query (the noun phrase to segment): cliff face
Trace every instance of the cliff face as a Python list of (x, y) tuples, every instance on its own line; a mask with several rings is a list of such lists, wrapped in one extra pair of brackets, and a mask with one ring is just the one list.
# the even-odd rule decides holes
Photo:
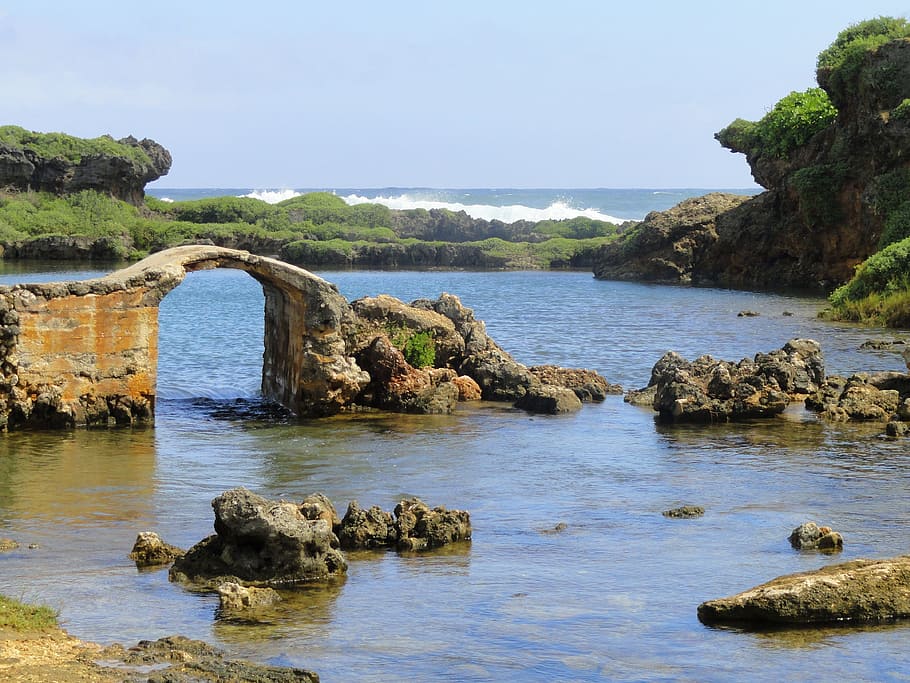
[[(39, 145), (20, 144), (0, 138), (0, 187), (66, 194), (88, 189), (103, 192), (137, 205), (143, 201), (145, 184), (166, 174), (170, 169), (172, 159), (170, 154), (163, 146), (150, 139), (137, 140), (131, 136), (115, 141), (128, 150), (132, 148), (142, 153), (136, 154), (109, 152), (106, 147), (86, 154), (72, 155), (44, 152)], [(35, 139), (40, 139), (41, 134), (34, 134)]]
[[(662, 219), (651, 216), (618, 245), (608, 245), (598, 254), (594, 271), (596, 277), (685, 282), (742, 287), (795, 287), (828, 288), (851, 278), (855, 266), (878, 250), (890, 207), (910, 195), (910, 117), (902, 105), (910, 95), (910, 40), (901, 38), (864, 53), (856, 68), (835, 70), (820, 68), (817, 73), (818, 82), (837, 111), (834, 121), (784, 153), (772, 153), (752, 138), (729, 133), (735, 125), (752, 126), (749, 122), (736, 122), (716, 136), (729, 150), (745, 154), (755, 180), (767, 191), (737, 203), (713, 201), (713, 229), (705, 232), (705, 218), (688, 227), (678, 220), (672, 230), (660, 225), (679, 217), (679, 206)], [(657, 267), (667, 254), (675, 254), (673, 269)], [(622, 267), (631, 260), (654, 268), (626, 268)]]

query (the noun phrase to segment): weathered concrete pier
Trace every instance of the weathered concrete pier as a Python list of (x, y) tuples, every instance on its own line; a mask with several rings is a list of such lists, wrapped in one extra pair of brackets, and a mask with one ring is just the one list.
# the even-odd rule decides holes
[(0, 429), (10, 428), (121, 424), (153, 422), (155, 406), (159, 303), (189, 272), (220, 267), (242, 269), (261, 283), (265, 297), (265, 323), (262, 394), (301, 415), (329, 415), (354, 398), (370, 378), (345, 352), (345, 336), (354, 321), (350, 306), (334, 285), (305, 270), (276, 260), (240, 251), (210, 246), (186, 246), (165, 250), (110, 275), (94, 280), (0, 286)]

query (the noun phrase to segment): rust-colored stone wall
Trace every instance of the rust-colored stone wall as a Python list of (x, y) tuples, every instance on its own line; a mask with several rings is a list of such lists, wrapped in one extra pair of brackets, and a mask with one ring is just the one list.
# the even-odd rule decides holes
[(7, 350), (6, 363), (17, 381), (11, 388), (8, 422), (13, 426), (39, 425), (48, 420), (52, 426), (65, 426), (143, 422), (153, 420), (157, 361), (158, 305), (149, 305), (144, 290), (137, 288), (95, 294), (54, 296), (40, 290), (16, 289), (7, 297), (19, 323), (16, 344)]

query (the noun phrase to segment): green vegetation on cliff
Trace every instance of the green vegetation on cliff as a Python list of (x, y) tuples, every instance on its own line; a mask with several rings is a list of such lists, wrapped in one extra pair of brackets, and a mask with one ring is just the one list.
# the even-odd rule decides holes
[(139, 147), (118, 142), (106, 135), (91, 139), (80, 138), (62, 133), (42, 133), (29, 131), (19, 126), (7, 125), (0, 127), (0, 143), (15, 149), (30, 151), (38, 156), (50, 159), (61, 158), (76, 164), (80, 163), (83, 157), (106, 155), (125, 157), (141, 164), (149, 164), (150, 160), (147, 154)]
[(0, 191), (0, 241), (8, 258), (48, 255), (47, 240), (53, 238), (95, 240), (91, 253), (103, 258), (136, 258), (178, 244), (206, 241), (219, 245), (273, 255), (304, 266), (535, 268), (590, 268), (595, 248), (615, 238), (618, 226), (582, 217), (563, 221), (521, 222), (514, 224), (472, 219), (462, 213), (446, 211), (395, 211), (378, 204), (349, 205), (337, 196), (323, 192), (305, 194), (274, 205), (253, 198), (222, 197), (172, 203), (149, 197), (141, 208), (90, 190), (63, 196), (40, 192)]

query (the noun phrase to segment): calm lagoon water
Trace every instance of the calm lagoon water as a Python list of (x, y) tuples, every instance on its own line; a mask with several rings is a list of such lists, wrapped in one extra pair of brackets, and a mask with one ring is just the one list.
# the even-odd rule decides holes
[[(45, 434), (15, 433), (0, 437), (0, 535), (17, 539), (23, 549), (0, 555), (0, 592), (56, 606), (68, 631), (87, 640), (128, 643), (178, 633), (212, 642), (240, 657), (316, 670), (324, 681), (549, 681), (906, 680), (910, 675), (909, 625), (760, 633), (702, 627), (695, 615), (700, 601), (737, 592), (772, 577), (857, 557), (884, 557), (910, 552), (910, 451), (905, 442), (883, 439), (880, 426), (826, 425), (799, 409), (763, 423), (674, 428), (656, 424), (650, 411), (625, 405), (619, 396), (570, 416), (533, 416), (498, 403), (464, 406), (453, 416), (360, 415), (301, 422), (268, 410), (257, 398), (262, 352), (262, 294), (258, 284), (241, 271), (219, 270), (192, 274), (162, 302), (157, 424), (154, 428)], [(857, 350), (864, 339), (892, 339), (899, 333), (819, 322), (822, 300), (809, 297), (595, 281), (587, 272), (394, 272), (321, 272), (350, 299), (383, 292), (408, 300), (453, 292), (485, 322), (491, 335), (520, 361), (592, 368), (630, 389), (646, 384), (652, 364), (669, 348), (691, 358), (704, 353), (733, 360), (778, 348), (791, 337), (812, 337), (822, 342), (829, 373), (905, 368), (899, 355)], [(403, 495), (472, 512), (474, 542), (428, 555), (353, 554), (345, 581), (301, 589), (258, 620), (230, 620), (219, 613), (217, 596), (168, 583), (166, 571), (137, 571), (127, 556), (138, 531), (155, 530), (167, 541), (187, 547), (212, 532), (211, 500), (223, 490), (243, 485), (265, 496), (297, 500), (321, 490), (343, 511), (350, 500), (391, 509)], [(846, 550), (835, 557), (793, 551), (786, 540), (793, 526), (814, 519), (844, 533)], [(707, 515), (697, 520), (667, 520), (660, 511), (682, 504), (703, 504)], [(72, 272), (15, 273), (4, 275), (3, 282), (76, 277)], [(760, 312), (755, 318), (736, 317), (743, 308)], [(545, 533), (561, 521), (568, 526), (562, 533)]]

